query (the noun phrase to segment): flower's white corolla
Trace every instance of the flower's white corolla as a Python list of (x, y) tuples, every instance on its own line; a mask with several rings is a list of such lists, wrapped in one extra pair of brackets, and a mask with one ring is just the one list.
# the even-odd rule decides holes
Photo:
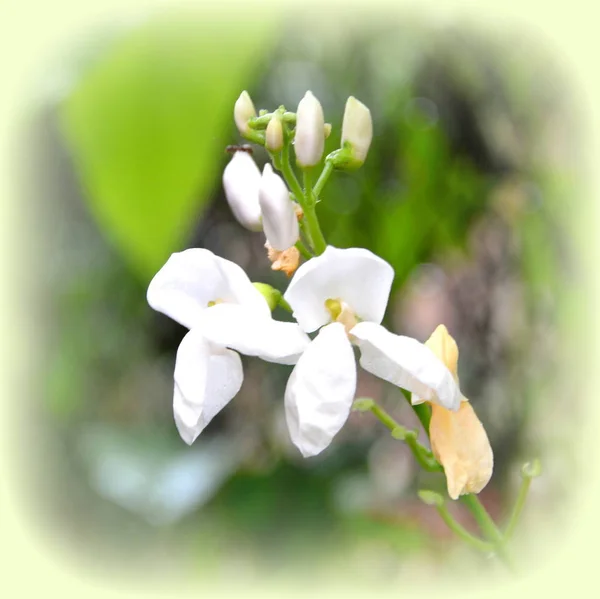
[(353, 158), (357, 167), (365, 161), (373, 136), (373, 128), (371, 114), (368, 108), (362, 103), (352, 96), (347, 99), (343, 120), (341, 143), (343, 147), (346, 143), (351, 146)]
[(314, 331), (331, 321), (331, 313), (327, 310), (325, 302), (332, 299), (345, 302), (359, 319), (379, 324), (383, 319), (394, 275), (392, 267), (385, 261), (366, 249), (359, 248), (339, 249), (328, 245), (324, 253), (308, 261), (298, 268), (284, 296), (293, 309), (294, 316), (302, 328), (309, 333)]
[(297, 216), (287, 188), (281, 177), (274, 173), (270, 165), (266, 164), (264, 168), (259, 191), (259, 200), (262, 216), (262, 223), (266, 238), (270, 246), (277, 251), (283, 251), (295, 245), (299, 237), (299, 228)]
[(261, 181), (261, 172), (249, 153), (244, 151), (237, 151), (225, 168), (223, 174), (223, 184), (227, 200), (234, 215), (238, 222), (251, 231), (260, 231), (262, 227), (261, 222), (261, 215), (258, 194)]
[(175, 422), (181, 437), (187, 444), (192, 444), (217, 413), (239, 392), (243, 379), (243, 371), (240, 357), (236, 352), (215, 346), (204, 339), (201, 329), (194, 329), (187, 333), (178, 347), (174, 377), (174, 396), (173, 405)]
[(259, 356), (269, 361), (294, 364), (310, 340), (295, 323), (278, 323), (272, 319), (267, 302), (239, 266), (204, 249), (191, 249), (172, 255), (151, 282), (147, 294), (149, 305), (192, 330), (182, 340), (177, 353), (174, 380), (174, 417), (181, 436), (187, 443), (192, 443), (210, 421), (239, 391), (243, 378), (242, 365), (238, 354), (227, 347), (236, 349), (248, 355)]
[(247, 133), (249, 129), (248, 124), (249, 119), (257, 116), (255, 107), (247, 91), (242, 91), (234, 106), (234, 119), (236, 126), (241, 134), (243, 135)]
[(167, 315), (184, 326), (191, 329), (198, 323), (203, 311), (212, 302), (221, 302), (241, 304), (253, 310), (263, 318), (270, 318), (270, 311), (264, 298), (251, 282), (241, 267), (232, 262), (217, 256), (208, 250), (199, 248), (193, 248), (171, 255), (165, 264), (153, 278), (147, 290), (147, 301), (152, 308)]
[[(284, 296), (300, 326), (308, 333), (324, 327), (300, 358), (288, 383), (286, 394), (286, 411), (293, 441), (304, 455), (314, 455), (324, 449), (348, 417), (350, 404), (355, 390), (355, 367), (350, 343), (357, 343), (361, 353), (360, 364), (377, 376), (450, 409), (457, 410), (460, 404), (460, 391), (452, 373), (434, 351), (414, 339), (391, 334), (380, 324), (386, 308), (394, 274), (391, 265), (367, 250), (357, 248), (339, 249), (329, 246), (323, 254), (306, 262), (296, 272)], [(346, 379), (340, 372), (346, 368)], [(339, 384), (339, 395), (334, 391)]]
[(293, 443), (298, 447), (304, 457), (314, 456), (326, 448), (346, 421), (351, 409), (356, 387), (356, 369), (353, 351), (343, 325), (339, 323), (332, 323), (322, 328), (317, 336), (304, 351), (293, 371), (286, 387), (285, 398), (286, 419)]
[(256, 356), (266, 361), (284, 364), (295, 364), (310, 342), (310, 338), (304, 333), (296, 323), (281, 322), (270, 319), (257, 318), (254, 311), (242, 305), (223, 304), (216, 305), (204, 313), (204, 318), (200, 327), (205, 338), (209, 341), (220, 346), (230, 348), (249, 356)]
[(296, 119), (295, 138), (294, 143), (297, 163), (302, 167), (308, 167), (313, 166), (319, 163), (323, 154), (325, 139), (325, 126), (323, 110), (321, 105), (317, 98), (308, 90), (305, 95), (298, 105)]
[(460, 405), (461, 394), (452, 374), (440, 359), (426, 346), (415, 339), (391, 333), (381, 326), (371, 322), (361, 322), (351, 329), (351, 334), (360, 349), (360, 364), (367, 371), (399, 387), (406, 389), (419, 396), (422, 400), (436, 403), (449, 410), (457, 411)]

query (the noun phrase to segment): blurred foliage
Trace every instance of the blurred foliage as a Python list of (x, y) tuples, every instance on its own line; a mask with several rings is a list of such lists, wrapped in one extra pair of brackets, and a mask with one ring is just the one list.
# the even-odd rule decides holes
[(227, 126), (231, 117), (231, 105), (268, 48), (267, 21), (252, 27), (233, 26), (205, 28), (199, 36), (197, 22), (180, 19), (148, 22), (118, 41), (86, 71), (64, 106), (65, 129), (78, 163), (78, 170), (95, 214), (106, 234), (122, 247), (124, 254), (145, 278), (150, 278), (164, 262), (173, 249), (181, 246), (190, 233), (191, 223), (202, 213), (217, 175), (219, 156), (213, 149), (226, 141)]
[[(226, 159), (223, 146), (239, 141), (230, 113), (239, 91), (248, 89), (257, 107), (295, 106), (307, 88), (316, 93), (333, 128), (326, 151), (338, 145), (344, 101), (353, 94), (371, 108), (376, 134), (365, 166), (355, 174), (334, 173), (317, 209), (328, 241), (335, 246), (365, 246), (391, 262), (397, 274), (386, 320), (391, 329), (425, 339), (436, 323), (446, 321), (461, 346), (461, 382), (491, 436), (497, 471), (483, 498), (495, 516), (501, 515), (514, 459), (536, 456), (548, 436), (530, 424), (552, 403), (553, 344), (561, 278), (571, 261), (562, 223), (564, 199), (572, 190), (566, 159), (571, 138), (564, 136), (565, 108), (549, 83), (554, 81), (545, 56), (532, 51), (525, 60), (520, 46), (476, 32), (433, 29), (419, 22), (321, 24), (297, 19), (280, 29), (278, 39), (267, 21), (240, 28), (227, 21), (165, 20), (162, 16), (121, 33), (78, 72), (73, 90), (43, 117), (34, 145), (41, 165), (36, 192), (47, 200), (40, 210), (48, 238), (46, 284), (49, 355), (45, 392), (49, 436), (55, 434), (55, 503), (60, 513), (68, 496), (72, 533), (107, 539), (109, 551), (126, 539), (141, 551), (160, 553), (163, 542), (199, 563), (223, 570), (222, 560), (284, 561), (299, 551), (319, 564), (323, 552), (334, 546), (340, 558), (359, 565), (361, 547), (376, 546), (376, 556), (391, 554), (393, 569), (400, 558), (431, 546), (430, 536), (441, 537), (434, 510), (422, 511), (415, 493), (419, 477), (411, 460), (367, 416), (354, 414), (333, 445), (320, 457), (304, 462), (290, 445), (282, 419), (282, 394), (289, 370), (244, 358), (245, 382), (241, 392), (190, 449), (182, 445), (171, 418), (172, 368), (184, 328), (147, 308), (145, 285), (170, 252), (193, 246), (205, 247), (242, 265), (252, 278), (285, 288), (286, 277), (269, 269), (261, 235), (246, 232), (233, 220), (219, 181)], [(412, 417), (400, 393), (361, 374), (359, 392), (377, 397), (401, 420)], [(368, 567), (375, 579), (391, 562), (376, 558)], [(549, 471), (560, 472), (560, 456)]]

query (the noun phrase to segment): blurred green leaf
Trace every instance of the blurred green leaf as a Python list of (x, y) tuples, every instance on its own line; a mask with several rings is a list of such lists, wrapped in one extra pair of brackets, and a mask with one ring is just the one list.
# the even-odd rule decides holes
[(233, 103), (251, 80), (268, 45), (270, 24), (264, 20), (253, 22), (252, 28), (213, 16), (209, 20), (185, 19), (150, 21), (119, 40), (86, 71), (63, 107), (63, 128), (73, 153), (93, 213), (105, 233), (143, 277), (151, 277), (172, 251), (180, 249), (206, 204), (219, 167), (223, 159), (223, 146), (231, 141)]

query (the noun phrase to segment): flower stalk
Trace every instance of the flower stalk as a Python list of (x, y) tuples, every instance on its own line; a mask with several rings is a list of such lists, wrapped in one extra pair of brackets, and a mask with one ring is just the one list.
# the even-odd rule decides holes
[[(305, 458), (315, 456), (328, 447), (353, 410), (372, 413), (396, 439), (405, 442), (422, 470), (445, 475), (448, 498), (428, 489), (419, 491), (420, 500), (434, 507), (450, 530), (476, 551), (495, 555), (513, 569), (507, 546), (520, 519), (532, 479), (540, 473), (539, 460), (523, 466), (522, 483), (503, 534), (476, 495), (487, 485), (493, 470), (493, 451), (481, 422), (460, 389), (458, 378), (458, 346), (442, 323), (425, 343), (389, 331), (382, 324), (394, 278), (393, 266), (364, 248), (336, 248), (327, 245), (315, 209), (334, 170), (355, 170), (363, 165), (374, 137), (370, 109), (351, 96), (346, 104), (340, 147), (326, 156), (318, 178), (316, 169), (323, 159), (324, 141), (331, 133), (331, 125), (325, 122), (321, 103), (308, 91), (293, 114), (281, 106), (273, 111), (262, 109), (257, 112), (248, 93), (243, 91), (234, 106), (234, 119), (241, 136), (265, 148), (279, 177), (267, 163), (261, 175), (248, 146), (238, 146), (222, 177), (225, 194), (235, 218), (250, 231), (263, 231), (272, 268), (293, 277), (284, 293), (265, 283), (252, 283), (239, 266), (200, 248), (173, 254), (151, 282), (147, 295), (149, 304), (189, 329), (176, 354), (173, 402), (175, 422), (183, 441), (191, 445), (216, 414), (239, 392), (244, 376), (239, 353), (294, 367), (285, 389), (284, 404), (290, 438)], [(428, 436), (430, 448), (418, 441), (419, 431), (404, 427), (371, 398), (354, 399), (357, 385), (357, 347), (360, 367), (401, 389)], [(470, 511), (482, 535), (474, 536), (455, 520), (446, 503), (458, 499)], [(271, 316), (277, 306), (291, 313), (295, 322), (279, 322)]]

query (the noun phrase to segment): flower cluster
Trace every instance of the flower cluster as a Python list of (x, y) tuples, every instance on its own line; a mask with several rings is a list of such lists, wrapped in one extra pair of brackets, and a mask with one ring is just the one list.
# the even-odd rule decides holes
[[(388, 331), (382, 324), (394, 277), (393, 267), (370, 251), (360, 248), (339, 249), (325, 244), (314, 209), (329, 175), (336, 169), (355, 170), (366, 160), (373, 133), (370, 111), (354, 97), (347, 100), (340, 148), (326, 157), (323, 172), (314, 185), (310, 173), (323, 160), (324, 144), (332, 129), (325, 123), (322, 108), (315, 96), (308, 91), (293, 114), (283, 108), (258, 114), (248, 94), (244, 91), (234, 106), (234, 118), (241, 135), (266, 148), (278, 173), (267, 163), (261, 172), (246, 148), (236, 151), (223, 174), (224, 189), (233, 214), (242, 225), (253, 231), (263, 230), (273, 267), (293, 276), (283, 294), (263, 284), (253, 284), (241, 268), (205, 249), (192, 249), (173, 254), (151, 282), (146, 295), (150, 306), (189, 328), (178, 349), (174, 377), (174, 417), (182, 438), (191, 445), (216, 414), (239, 392), (244, 377), (239, 353), (277, 363), (294, 365), (284, 393), (285, 414), (291, 439), (304, 457), (314, 456), (326, 449), (347, 420), (355, 400), (357, 374), (354, 347), (358, 348), (360, 366), (374, 375), (412, 393), (412, 404), (427, 402), (431, 405), (430, 437), (433, 454), (446, 473), (449, 496), (480, 492), (492, 474), (493, 456), (485, 431), (460, 389), (457, 372), (458, 348), (444, 326), (440, 325), (426, 343)], [(291, 311), (294, 322), (274, 321), (271, 313), (276, 304)], [(302, 188), (290, 164), (290, 147), (305, 178)]]

